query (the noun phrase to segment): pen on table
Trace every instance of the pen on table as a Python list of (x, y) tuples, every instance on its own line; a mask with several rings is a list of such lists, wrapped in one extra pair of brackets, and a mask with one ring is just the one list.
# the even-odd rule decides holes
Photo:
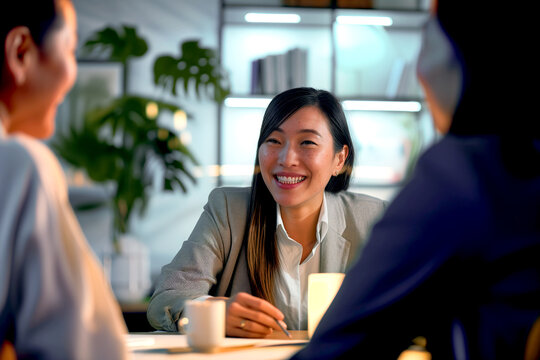
[(288, 338), (292, 338), (292, 336), (281, 324), (275, 317), (274, 319), (276, 323), (277, 323), (280, 328)]

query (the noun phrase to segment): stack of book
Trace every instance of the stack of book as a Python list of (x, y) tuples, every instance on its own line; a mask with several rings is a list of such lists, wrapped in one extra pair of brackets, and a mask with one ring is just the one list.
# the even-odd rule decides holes
[(273, 95), (294, 87), (306, 86), (307, 62), (307, 50), (299, 48), (293, 48), (281, 54), (271, 54), (261, 58), (253, 60), (251, 64), (251, 94), (258, 94)]

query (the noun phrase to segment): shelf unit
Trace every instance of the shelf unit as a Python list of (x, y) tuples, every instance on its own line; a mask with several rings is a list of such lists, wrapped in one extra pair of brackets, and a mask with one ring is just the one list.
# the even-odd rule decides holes
[[(276, 91), (264, 94), (252, 94), (254, 89), (260, 92), (264, 87), (253, 87), (252, 67), (255, 60), (284, 55), (291, 49), (305, 49), (307, 54), (305, 65), (306, 72), (304, 85), (332, 91), (343, 103), (358, 154), (351, 188), (360, 190), (366, 187), (396, 187), (400, 185), (420, 146), (434, 134), (431, 123), (415, 73), (416, 57), (420, 48), (422, 27), (428, 16), (427, 11), (318, 8), (271, 6), (233, 5), (223, 2), (222, 9), (220, 49), (223, 66), (229, 71), (232, 94), (219, 111), (219, 143), (220, 185), (249, 185), (253, 168), (258, 134), (264, 111), (272, 96), (284, 89), (274, 87)], [(287, 14), (299, 23), (256, 23), (246, 21), (246, 14)], [(366, 25), (350, 24), (356, 21), (387, 21), (386, 25)], [(278, 76), (284, 70), (275, 70), (272, 76)]]

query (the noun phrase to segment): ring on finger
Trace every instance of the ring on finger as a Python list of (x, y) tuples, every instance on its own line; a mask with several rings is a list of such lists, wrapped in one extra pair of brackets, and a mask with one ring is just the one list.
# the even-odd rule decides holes
[(239, 326), (241, 329), (245, 329), (244, 328), (246, 324), (246, 323), (245, 319), (242, 319)]

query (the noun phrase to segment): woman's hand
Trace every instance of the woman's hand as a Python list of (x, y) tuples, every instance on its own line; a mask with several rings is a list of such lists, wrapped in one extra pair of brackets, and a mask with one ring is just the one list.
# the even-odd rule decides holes
[(276, 318), (286, 329), (286, 324), (283, 322), (284, 316), (282, 312), (270, 303), (260, 298), (255, 297), (249, 294), (241, 292), (227, 299), (226, 332), (227, 337), (228, 336), (258, 338), (267, 336), (275, 330), (281, 331), (275, 320)]

